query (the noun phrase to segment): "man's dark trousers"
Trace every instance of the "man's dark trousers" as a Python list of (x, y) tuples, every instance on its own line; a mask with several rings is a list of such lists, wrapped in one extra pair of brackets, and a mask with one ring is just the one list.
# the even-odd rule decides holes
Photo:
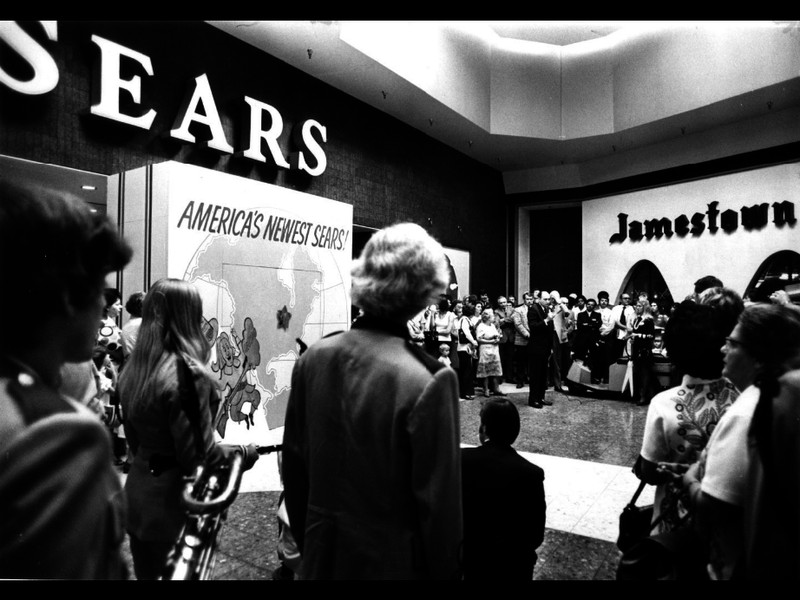
[(528, 345), (530, 387), (528, 405), (541, 404), (544, 399), (547, 384), (549, 357), (551, 353), (551, 348), (542, 346), (538, 344)]

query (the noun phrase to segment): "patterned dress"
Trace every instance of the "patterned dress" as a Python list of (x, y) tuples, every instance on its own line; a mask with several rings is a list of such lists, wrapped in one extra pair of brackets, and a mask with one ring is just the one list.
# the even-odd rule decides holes
[(494, 377), (498, 377), (503, 375), (498, 344), (486, 343), (480, 343), (481, 337), (501, 336), (494, 323), (486, 323), (480, 322), (477, 326), (476, 331), (479, 344), (479, 359), (476, 376), (477, 378)]
[[(721, 416), (740, 394), (728, 379), (705, 380), (685, 375), (680, 385), (657, 394), (651, 401), (646, 420), (641, 453), (642, 457), (653, 463), (668, 462), (690, 464), (698, 460)], [(660, 531), (669, 531), (686, 512), (681, 496), (682, 488), (671, 483), (656, 485), (654, 505), (654, 520), (663, 512), (666, 516), (659, 526)]]

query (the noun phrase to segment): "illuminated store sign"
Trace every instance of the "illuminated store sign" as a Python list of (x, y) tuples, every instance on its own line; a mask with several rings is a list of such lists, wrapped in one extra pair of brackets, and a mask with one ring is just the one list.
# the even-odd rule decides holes
[(720, 212), (717, 207), (719, 203), (715, 201), (708, 204), (706, 213), (695, 212), (691, 217), (682, 214), (673, 220), (665, 217), (639, 221), (635, 220), (628, 222), (628, 214), (618, 213), (618, 232), (609, 237), (609, 243), (621, 243), (627, 239), (631, 241), (664, 237), (671, 238), (674, 234), (681, 238), (687, 235), (699, 236), (705, 231), (714, 233), (721, 229), (729, 234), (741, 226), (747, 230), (761, 229), (767, 225), (770, 219), (770, 206), (771, 206), (772, 221), (776, 227), (782, 227), (786, 224), (792, 225), (796, 222), (793, 203), (788, 201), (758, 204), (748, 207), (743, 205), (739, 212), (730, 209)]
[[(141, 105), (142, 85), (146, 77), (154, 77), (152, 60), (146, 55), (93, 34), (91, 41), (100, 49), (100, 61), (95, 78), (98, 83), (92, 90), (90, 114), (149, 131), (158, 113), (152, 108)], [(277, 109), (256, 99), (244, 95), (243, 102), (248, 106), (245, 141), (246, 147), (241, 149), (241, 156), (266, 164), (267, 158), (261, 150), (265, 144), (273, 163), (279, 167), (303, 171), (313, 176), (320, 176), (326, 169), (327, 159), (321, 144), (327, 141), (327, 128), (311, 118), (300, 123), (297, 138), (302, 149), (284, 156), (277, 140), (283, 132), (284, 120)], [(211, 86), (207, 77), (204, 73), (196, 78), (176, 116), (169, 134), (171, 138), (213, 149), (224, 154), (234, 154), (235, 150), (226, 138)], [(33, 77), (23, 81), (12, 76), (0, 67), (0, 82), (19, 93), (29, 95), (45, 94), (55, 89), (59, 78), (57, 66), (50, 53), (15, 22), (0, 22), (0, 39), (29, 64), (33, 71)], [(189, 129), (195, 123), (205, 126), (210, 134), (210, 139), (198, 141)], [(52, 21), (41, 21), (48, 38), (57, 42), (57, 24)], [(121, 104), (123, 98), (142, 108), (137, 114), (123, 111)], [(130, 73), (133, 67), (138, 72), (125, 80), (121, 72)]]

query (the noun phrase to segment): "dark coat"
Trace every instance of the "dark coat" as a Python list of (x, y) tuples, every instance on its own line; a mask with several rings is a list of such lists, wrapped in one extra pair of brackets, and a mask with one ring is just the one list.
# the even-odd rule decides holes
[(282, 471), (290, 525), (303, 557), (299, 575), (304, 579), (436, 579), (460, 577), (459, 553), (462, 536), (460, 441), (458, 386), (455, 372), (408, 342), (405, 324), (396, 326), (361, 316), (348, 332), (329, 336), (310, 346), (295, 364), (285, 422)]
[(530, 336), (528, 344), (528, 348), (542, 351), (546, 351), (552, 349), (554, 330), (554, 325), (552, 321), (546, 321), (547, 311), (537, 302), (528, 308), (528, 328), (530, 332)]
[(119, 477), (114, 468), (110, 434), (98, 417), (87, 408), (69, 401), (27, 373), (0, 365), (0, 516), (0, 578), (45, 579), (126, 579), (127, 573), (121, 550), (124, 539), (125, 506)]
[(462, 470), (464, 517), (464, 579), (531, 580), (537, 556), (536, 550), (543, 542), (546, 514), (546, 505), (544, 487), (544, 471), (518, 454), (512, 447), (488, 442), (481, 447), (462, 449)]
[[(199, 464), (204, 463), (213, 468), (224, 460), (225, 453), (215, 440), (212, 419), (220, 400), (217, 390), (199, 366), (173, 356), (164, 365), (156, 377), (161, 384), (147, 397), (138, 398), (120, 397), (125, 417), (124, 429), (134, 460), (125, 484), (125, 492), (128, 503), (127, 531), (143, 541), (175, 541), (186, 520), (181, 501), (185, 477), (191, 477)], [(151, 466), (160, 474), (151, 473)]]
[(576, 333), (573, 345), (573, 351), (576, 358), (584, 359), (594, 347), (599, 339), (600, 335), (600, 328), (602, 324), (602, 315), (597, 311), (592, 311), (584, 310), (578, 314), (577, 319)]

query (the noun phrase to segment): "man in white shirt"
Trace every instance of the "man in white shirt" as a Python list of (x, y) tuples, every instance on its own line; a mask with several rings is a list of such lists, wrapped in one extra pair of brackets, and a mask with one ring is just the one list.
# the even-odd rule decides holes
[(614, 337), (612, 341), (611, 353), (609, 357), (609, 364), (623, 355), (626, 342), (626, 337), (632, 329), (636, 315), (635, 310), (631, 304), (631, 295), (624, 291), (618, 304), (611, 309), (611, 318), (614, 328)]
[(574, 304), (571, 309), (575, 323), (577, 320), (578, 314), (586, 310), (586, 304), (587, 300), (585, 296), (581, 294), (576, 296), (575, 294), (570, 294), (570, 298), (573, 298)]

